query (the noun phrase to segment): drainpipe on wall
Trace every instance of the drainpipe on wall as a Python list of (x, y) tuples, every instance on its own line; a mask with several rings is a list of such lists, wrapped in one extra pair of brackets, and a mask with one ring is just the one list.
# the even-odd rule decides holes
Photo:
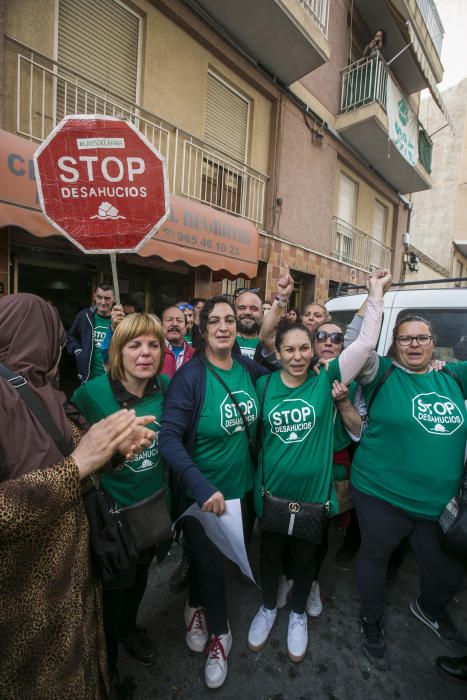
[(402, 261), (401, 270), (402, 272), (401, 277), (401, 281), (404, 282), (405, 281), (406, 273), (408, 266), (410, 250), (410, 228), (411, 220), (413, 209), (413, 203), (405, 199), (404, 205), (406, 209), (408, 209), (407, 227), (406, 231), (403, 235), (403, 246)]

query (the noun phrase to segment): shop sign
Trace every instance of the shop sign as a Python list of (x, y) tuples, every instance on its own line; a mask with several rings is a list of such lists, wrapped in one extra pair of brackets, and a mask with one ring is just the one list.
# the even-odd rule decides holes
[(151, 238), (169, 216), (169, 196), (166, 158), (129, 122), (118, 118), (98, 115), (73, 115), (64, 118), (33, 155), (40, 203), (45, 216), (53, 226), (86, 253), (134, 253)]

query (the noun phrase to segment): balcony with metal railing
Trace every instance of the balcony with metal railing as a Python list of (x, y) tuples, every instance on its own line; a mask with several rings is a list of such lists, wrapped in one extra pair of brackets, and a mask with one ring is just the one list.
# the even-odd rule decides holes
[(204, 18), (232, 38), (238, 46), (270, 73), (286, 85), (293, 83), (325, 63), (330, 57), (328, 34), (330, 0), (191, 0), (190, 4), (199, 9)]
[(369, 271), (384, 268), (390, 269), (391, 263), (392, 249), (379, 241), (367, 233), (334, 215), (332, 223), (331, 242), (331, 248), (330, 252), (331, 256), (338, 260)]
[(369, 163), (393, 188), (402, 193), (407, 193), (430, 188), (432, 141), (419, 121), (418, 123), (418, 145), (419, 159), (414, 167), (389, 140), (389, 127), (387, 113), (387, 89), (389, 77), (397, 84), (392, 73), (379, 52), (354, 62), (342, 70), (340, 109), (341, 113), (337, 121), (337, 129), (364, 157)]
[(329, 7), (330, 5), (329, 0), (299, 0), (300, 6), (301, 4), (325, 37), (328, 38), (329, 14)]
[(353, 0), (352, 5), (368, 28), (384, 27), (385, 35), (384, 55), (388, 61), (397, 56), (391, 66), (393, 71), (406, 94), (412, 94), (442, 81), (443, 75), (443, 67), (441, 61), (441, 53), (444, 33), (444, 29), (434, 0)]
[(264, 224), (264, 207), (267, 176), (251, 167), (226, 155), (203, 141), (167, 122), (140, 106), (124, 99), (24, 45), (9, 39), (9, 48), (14, 50), (16, 67), (15, 95), (5, 106), (4, 124), (7, 129), (30, 140), (41, 142), (64, 116), (71, 114), (99, 114), (115, 116), (131, 121), (160, 152), (168, 160), (170, 191), (203, 203), (215, 208), (250, 220), (261, 228)]

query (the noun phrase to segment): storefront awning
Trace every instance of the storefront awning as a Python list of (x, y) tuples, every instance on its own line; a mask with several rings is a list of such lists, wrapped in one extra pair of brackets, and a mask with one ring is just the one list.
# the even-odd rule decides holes
[[(182, 261), (193, 267), (206, 266), (215, 271), (223, 270), (234, 276), (244, 276), (250, 278), (256, 276), (259, 251), (259, 234), (254, 224), (248, 220), (218, 211), (200, 203), (172, 195), (170, 217), (152, 239), (137, 253), (143, 257), (158, 256), (169, 262)], [(34, 174), (33, 157), (37, 144), (0, 129), (0, 227), (15, 226), (23, 229), (38, 237), (61, 236), (47, 221), (42, 214), (38, 201)]]
[(446, 106), (438, 89), (435, 78), (426, 58), (422, 47), (416, 35), (411, 23), (408, 21), (406, 22), (410, 39), (412, 49), (420, 68), (428, 83), (430, 92), (433, 98), (446, 120), (447, 124), (453, 131), (453, 126)]
[(157, 255), (170, 262), (181, 260), (193, 267), (205, 265), (214, 270), (225, 270), (237, 276), (243, 275), (254, 277), (257, 272), (259, 237), (257, 230), (252, 222), (218, 211), (199, 203), (176, 196), (171, 196), (171, 213), (168, 219), (155, 235), (138, 253), (143, 256)]

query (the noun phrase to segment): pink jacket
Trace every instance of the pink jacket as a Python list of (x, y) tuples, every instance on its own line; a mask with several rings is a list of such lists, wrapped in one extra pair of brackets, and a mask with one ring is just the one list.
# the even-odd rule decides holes
[(162, 374), (172, 378), (177, 370), (177, 369), (190, 360), (195, 352), (195, 349), (189, 345), (184, 339), (183, 342), (184, 350), (178, 355), (177, 360), (171, 348), (171, 346), (166, 340), (165, 347), (165, 353)]

